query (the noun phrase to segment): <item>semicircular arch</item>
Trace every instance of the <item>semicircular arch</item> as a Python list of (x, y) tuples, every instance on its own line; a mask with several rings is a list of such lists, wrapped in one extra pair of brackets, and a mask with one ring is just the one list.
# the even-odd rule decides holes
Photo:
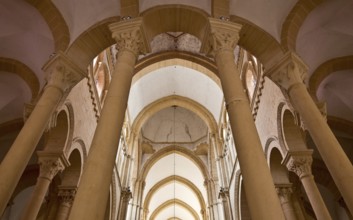
[(168, 96), (160, 99), (150, 104), (143, 109), (138, 115), (134, 121), (132, 127), (132, 129), (137, 135), (145, 122), (153, 115), (159, 111), (165, 108), (173, 106), (178, 106), (184, 108), (193, 112), (201, 118), (206, 124), (212, 133), (217, 132), (217, 124), (212, 114), (204, 107), (200, 104), (188, 98), (175, 95), (171, 95), (173, 96)]
[(173, 199), (165, 202), (161, 205), (155, 210), (152, 213), (150, 219), (153, 220), (155, 219), (162, 210), (170, 206), (176, 205), (180, 206), (185, 209), (193, 216), (195, 220), (199, 220), (200, 219), (196, 211), (190, 206), (186, 203), (178, 199)]
[(149, 171), (156, 162), (160, 159), (170, 154), (176, 153), (188, 159), (196, 165), (199, 169), (204, 178), (204, 179), (208, 179), (208, 174), (207, 169), (203, 161), (190, 150), (183, 147), (174, 145), (170, 145), (170, 146), (165, 147), (155, 153), (146, 161), (141, 170), (139, 179), (145, 180), (149, 172)]
[(157, 183), (151, 188), (147, 194), (143, 203), (143, 205), (144, 209), (148, 209), (150, 202), (153, 196), (157, 190), (161, 187), (174, 181), (178, 182), (182, 184), (191, 189), (191, 191), (193, 191), (197, 197), (201, 207), (203, 208), (201, 209), (206, 209), (206, 204), (201, 192), (200, 191), (191, 181), (185, 178), (180, 176), (172, 175), (162, 180)]

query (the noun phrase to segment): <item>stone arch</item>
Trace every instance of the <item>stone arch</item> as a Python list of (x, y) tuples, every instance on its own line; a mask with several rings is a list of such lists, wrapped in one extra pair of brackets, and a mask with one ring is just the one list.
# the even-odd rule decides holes
[(92, 26), (81, 34), (69, 47), (66, 51), (67, 56), (76, 64), (83, 70), (87, 69), (87, 67), (96, 56), (105, 49), (110, 46), (116, 43), (111, 36), (111, 32), (108, 27), (109, 24), (114, 23), (120, 20), (120, 17), (112, 17), (103, 20), (99, 22)]
[[(67, 141), (63, 149), (64, 152), (66, 153), (70, 150), (72, 143), (74, 127), (75, 123), (74, 116), (74, 111), (71, 102), (67, 101), (58, 109), (59, 114), (56, 116), (56, 120), (58, 120), (58, 117), (62, 110), (65, 113), (67, 117), (67, 130), (68, 128), (67, 135)], [(54, 124), (57, 125), (58, 121)], [(68, 156), (70, 154), (65, 154)], [(62, 120), (63, 120), (63, 118), (59, 119)], [(60, 122), (58, 123), (62, 123), (64, 122)]]
[(217, 85), (222, 86), (218, 77), (218, 70), (216, 64), (211, 60), (201, 55), (183, 51), (166, 51), (150, 55), (145, 57), (138, 61), (135, 67), (135, 75), (132, 82), (138, 81), (137, 80), (147, 73), (157, 69), (163, 67), (174, 65), (181, 65), (200, 72), (211, 78)]
[(278, 107), (277, 118), (279, 137), (279, 142), (281, 146), (287, 150), (306, 150), (307, 148), (303, 134), (299, 125), (300, 123), (296, 115), (288, 108), (284, 102), (282, 102)]
[(143, 206), (145, 210), (147, 210), (149, 206), (150, 202), (151, 199), (157, 189), (171, 182), (175, 181), (180, 183), (186, 186), (192, 190), (190, 191), (193, 191), (197, 197), (199, 201), (200, 205), (202, 209), (206, 210), (206, 204), (204, 199), (199, 189), (190, 181), (180, 176), (178, 176), (172, 175), (174, 176), (170, 176), (160, 181), (153, 186), (147, 194), (143, 203)]
[(44, 149), (50, 151), (59, 152), (63, 152), (66, 148), (70, 141), (68, 137), (69, 137), (69, 118), (65, 110), (61, 110), (56, 114), (54, 119), (52, 119), (56, 122), (54, 124), (49, 131), (47, 137), (46, 143)]
[(22, 63), (21, 62), (10, 58), (0, 57), (0, 71), (3, 71), (12, 73), (19, 76), (20, 78), (24, 80), (24, 81), (30, 89), (32, 94), (32, 101), (34, 101), (37, 97), (39, 93), (40, 85), (39, 81), (35, 73), (26, 65)]
[(249, 21), (235, 15), (231, 15), (230, 18), (231, 21), (242, 25), (242, 27), (239, 34), (240, 38), (237, 44), (242, 47), (248, 51), (256, 57), (263, 64), (266, 69), (272, 66), (276, 60), (284, 56), (284, 51), (281, 45), (277, 42), (275, 38), (265, 31), (256, 25)]
[(209, 177), (207, 170), (207, 169), (204, 163), (199, 157), (195, 155), (195, 153), (190, 150), (183, 147), (172, 145), (168, 146), (158, 151), (151, 156), (145, 163), (141, 170), (140, 174), (140, 178), (137, 179), (145, 180), (147, 175), (149, 171), (156, 162), (160, 159), (170, 154), (176, 153), (180, 155), (185, 157), (194, 163), (200, 170), (204, 178), (204, 179), (208, 179)]
[(326, 0), (306, 1), (308, 0), (299, 0), (288, 15), (282, 26), (281, 39), (281, 44), (284, 48), (286, 50), (291, 50), (295, 51), (296, 49), (296, 44), (297, 36), (299, 32), (300, 28), (304, 22), (306, 18), (311, 12), (312, 11), (322, 3)]
[(173, 106), (179, 106), (191, 111), (195, 113), (206, 123), (211, 133), (217, 133), (217, 124), (214, 118), (210, 112), (206, 108), (202, 106), (198, 103), (190, 99), (176, 95), (171, 95), (173, 96), (168, 96), (160, 99), (150, 104), (143, 109), (138, 115), (134, 121), (132, 127), (132, 129), (137, 135), (141, 129), (143, 125), (148, 119), (151, 116), (157, 112), (165, 108)]
[(269, 158), (270, 172), (271, 172), (274, 183), (275, 184), (288, 184), (290, 183), (289, 178), (289, 174), (288, 170), (282, 163), (284, 157), (278, 148), (274, 147), (270, 152), (269, 154)]
[(280, 153), (283, 159), (288, 151), (286, 148), (281, 145), (280, 146), (279, 140), (276, 136), (272, 136), (267, 139), (264, 150), (265, 152), (265, 156), (267, 160), (268, 164), (270, 164), (270, 156), (273, 149), (277, 149)]
[(80, 138), (79, 137), (75, 137), (72, 142), (72, 144), (71, 146), (67, 148), (65, 153), (67, 156), (69, 155), (75, 150), (79, 151), (81, 159), (82, 166), (84, 165), (87, 157), (88, 156), (87, 149), (86, 149), (84, 141)]
[(323, 80), (331, 74), (332, 74), (337, 71), (352, 69), (353, 69), (353, 56), (344, 56), (346, 57), (341, 57), (332, 59), (327, 61), (322, 64), (314, 71), (309, 80), (309, 91), (312, 96), (313, 97), (317, 98), (316, 96), (316, 92), (319, 87), (319, 86)]
[(62, 51), (66, 51), (64, 50), (68, 47), (70, 40), (70, 35), (69, 30), (64, 18), (63, 17), (60, 12), (52, 1), (48, 0), (43, 0), (39, 1), (33, 0), (26, 0), (26, 1), (38, 10), (45, 20), (48, 26), (52, 33), (54, 39), (55, 49), (57, 51), (61, 50)]
[(68, 158), (70, 165), (70, 166), (66, 168), (62, 174), (62, 181), (61, 185), (67, 187), (77, 187), (79, 182), (79, 181), (82, 171), (83, 166), (81, 154), (79, 150), (78, 149), (74, 149), (70, 154)]
[(176, 199), (172, 199), (167, 201), (158, 207), (151, 215), (150, 219), (153, 220), (154, 220), (157, 215), (158, 217), (158, 215), (161, 211), (169, 206), (178, 205), (184, 208), (193, 216), (195, 220), (200, 220), (200, 219), (196, 211), (190, 206), (186, 203), (180, 200)]

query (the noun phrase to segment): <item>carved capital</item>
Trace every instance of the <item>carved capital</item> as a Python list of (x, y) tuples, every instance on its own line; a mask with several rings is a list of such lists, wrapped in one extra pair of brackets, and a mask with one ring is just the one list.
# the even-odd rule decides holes
[(290, 90), (290, 89), (293, 85), (302, 83), (305, 81), (307, 74), (308, 67), (306, 65), (296, 54), (290, 51), (284, 55), (282, 59), (270, 68), (265, 74), (267, 76), (279, 86), (288, 91)]
[(293, 192), (292, 185), (293, 184), (275, 184), (275, 188), (281, 202), (282, 203), (287, 203), (291, 201), (291, 196)]
[(239, 33), (242, 26), (238, 24), (214, 18), (209, 18), (209, 28), (207, 33), (206, 31), (204, 42), (201, 50), (204, 53), (211, 56), (215, 56), (220, 51), (227, 50), (234, 51), (239, 39)]
[(38, 162), (40, 166), (40, 173), (39, 177), (42, 178), (47, 179), (51, 181), (57, 173), (62, 171), (67, 167), (70, 165), (68, 161), (62, 153), (54, 152), (39, 151), (37, 152), (38, 158)]
[(136, 57), (140, 54), (144, 54), (150, 51), (149, 45), (146, 40), (143, 28), (143, 22), (142, 18), (137, 18), (133, 19), (126, 20), (114, 23), (109, 25), (109, 28), (112, 33), (112, 37), (116, 40), (117, 44), (117, 48), (120, 54), (123, 50), (128, 50), (134, 53)]
[(313, 150), (309, 150), (305, 151), (296, 151), (288, 152), (285, 159), (284, 158), (283, 164), (285, 164), (289, 171), (291, 171), (295, 173), (301, 178), (303, 178), (307, 176), (312, 175), (311, 165), (313, 160), (312, 155)]
[(58, 52), (53, 58), (46, 63), (43, 69), (46, 73), (47, 86), (53, 86), (59, 89), (64, 93), (67, 92), (80, 81), (84, 78), (85, 72), (82, 70), (75, 64), (62, 52)]
[(60, 186), (59, 189), (58, 194), (58, 198), (59, 196), (60, 201), (66, 205), (71, 206), (74, 200), (77, 190), (77, 188), (75, 187), (66, 187)]
[(221, 187), (218, 198), (224, 200), (228, 199), (229, 197), (229, 189), (227, 188)]
[(124, 202), (125, 200), (126, 204), (132, 197), (132, 194), (129, 187), (125, 187), (127, 188), (123, 188), (121, 192), (121, 196)]

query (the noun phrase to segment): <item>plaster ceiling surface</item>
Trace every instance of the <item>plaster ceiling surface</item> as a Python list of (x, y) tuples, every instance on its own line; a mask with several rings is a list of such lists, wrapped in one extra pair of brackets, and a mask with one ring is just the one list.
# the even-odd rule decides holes
[(132, 123), (140, 112), (148, 105), (161, 98), (173, 95), (177, 95), (189, 98), (200, 104), (210, 111), (216, 121), (218, 121), (221, 110), (223, 98), (223, 93), (217, 84), (207, 76), (195, 70), (182, 66), (176, 65), (174, 66), (164, 67), (149, 73), (143, 76), (133, 84), (130, 93), (128, 104), (128, 110), (130, 117)]
[(142, 133), (144, 137), (154, 142), (192, 142), (196, 141), (201, 138), (206, 136), (208, 131), (207, 126), (202, 120), (201, 118), (194, 113), (186, 109), (179, 107), (169, 107), (158, 112), (149, 118), (147, 122), (143, 125), (142, 129)]
[(150, 214), (164, 203), (170, 200), (177, 199), (185, 202), (197, 212), (200, 218), (201, 218), (200, 212), (201, 208), (201, 204), (199, 202), (197, 197), (193, 191), (188, 187), (184, 185), (177, 182), (172, 182), (159, 188), (152, 197), (148, 209)]
[(0, 72), (0, 94), (8, 94), (0, 96), (0, 124), (6, 121), (22, 117), (24, 104), (30, 102), (31, 98), (31, 93), (30, 89), (26, 83), (18, 76), (14, 74), (6, 72)]
[[(199, 8), (208, 13), (209, 14), (211, 14), (211, 0), (164, 0), (163, 3), (163, 5), (167, 5), (178, 4), (190, 6), (194, 7)], [(161, 1), (159, 0), (139, 0), (140, 12), (142, 12), (150, 8), (161, 5)]]
[(0, 34), (0, 57), (4, 57), (14, 59), (21, 62), (29, 67), (37, 76), (42, 86), (44, 83), (44, 74), (41, 68), (48, 61), (49, 57), (54, 51), (54, 41), (50, 29), (38, 11), (33, 7), (27, 3), (21, 0), (2, 0), (0, 3), (0, 25), (1, 29)]
[(102, 1), (90, 0), (53, 0), (53, 2), (59, 10), (64, 18), (69, 28), (70, 32), (70, 39), (71, 43), (83, 32), (98, 22), (108, 18), (116, 16), (120, 16), (120, 0), (106, 0)]
[(353, 122), (353, 86), (352, 88), (353, 82), (353, 70), (345, 70), (341, 71), (335, 72), (326, 77), (320, 85), (317, 91), (317, 96), (319, 100), (327, 102), (327, 107), (328, 115), (339, 117), (349, 120)]
[(285, 0), (287, 1), (279, 0), (269, 0), (265, 1), (257, 0), (230, 0), (230, 14), (238, 16), (246, 19), (250, 21), (264, 30), (274, 37), (280, 43), (282, 25), (287, 16), (297, 1), (295, 0)]
[(309, 74), (311, 74), (318, 66), (327, 61), (334, 58), (351, 55), (353, 50), (353, 1), (349, 0), (337, 0), (333, 1), (328, 1), (320, 5), (308, 15), (299, 31), (297, 39), (297, 52), (303, 59), (309, 68)]
[(199, 189), (203, 196), (206, 201), (206, 193), (204, 185), (203, 187), (204, 178), (199, 168), (189, 159), (185, 157), (178, 154), (172, 153), (160, 159), (152, 166), (147, 175), (145, 181), (146, 183), (144, 191), (143, 199), (145, 199), (148, 192), (155, 184), (167, 177), (175, 175), (182, 177), (190, 181)]

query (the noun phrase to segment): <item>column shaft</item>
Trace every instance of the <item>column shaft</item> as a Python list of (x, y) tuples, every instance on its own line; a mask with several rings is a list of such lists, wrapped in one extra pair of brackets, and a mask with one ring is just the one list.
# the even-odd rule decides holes
[(44, 92), (16, 139), (0, 166), (0, 213), (2, 213), (15, 188), (37, 145), (47, 125), (49, 119), (55, 110), (57, 105), (61, 99), (63, 94), (61, 90), (55, 87), (47, 87)]
[(58, 52), (56, 56), (46, 64), (44, 68), (48, 75), (48, 84), (45, 88), (42, 95), (33, 110), (10, 149), (1, 163), (0, 168), (0, 213), (3, 212), (14, 190), (38, 143), (43, 133), (47, 126), (49, 120), (59, 103), (66, 93), (68, 93), (73, 86), (83, 78), (84, 74), (78, 67), (67, 58), (65, 54)]
[(344, 199), (351, 213), (353, 213), (353, 190), (352, 186), (353, 180), (353, 166), (324, 119), (308, 93), (304, 84), (302, 82), (291, 87), (289, 91), (289, 95), (291, 99), (293, 107), (298, 111), (303, 121), (316, 145), (319, 152)]
[(248, 101), (240, 80), (240, 76), (235, 65), (233, 51), (231, 50), (220, 50), (216, 56), (216, 62), (218, 67), (226, 104), (234, 139), (240, 166), (244, 181), (244, 185), (252, 218), (255, 219), (271, 220), (276, 219), (284, 219), (281, 207), (276, 193), (271, 175), (264, 154), (261, 144), (253, 119)]
[(39, 177), (37, 183), (29, 201), (30, 201), (27, 205), (23, 213), (22, 214), (20, 219), (25, 220), (34, 220), (36, 219), (42, 204), (47, 191), (51, 181), (50, 179), (44, 178)]
[(70, 212), (71, 204), (63, 202), (60, 205), (56, 218), (56, 220), (67, 220), (68, 217)]
[(328, 211), (319, 191), (312, 175), (306, 175), (301, 178), (301, 181), (306, 192), (313, 209), (317, 218), (317, 219), (324, 220), (330, 220), (332, 219), (329, 212)]
[(131, 84), (136, 57), (133, 51), (125, 50), (120, 52), (110, 86), (106, 97), (104, 106), (93, 139), (87, 161), (83, 172), (78, 190), (69, 219), (73, 220), (80, 219), (91, 220), (102, 219), (105, 212), (106, 204), (109, 193), (109, 189), (121, 132), (126, 110), (129, 92)]
[(297, 218), (295, 212), (294, 205), (292, 201), (292, 189), (289, 183), (284, 185), (284, 186), (280, 184), (277, 185), (276, 186), (276, 190), (278, 194), (281, 204), (286, 220), (297, 220)]
[(87, 220), (94, 220), (103, 219), (105, 212), (109, 194), (109, 189), (119, 144), (120, 137), (125, 115), (134, 69), (138, 54), (146, 50), (145, 43), (145, 39), (143, 38), (142, 19), (138, 18), (110, 24), (109, 27), (112, 32), (112, 36), (116, 39), (119, 52), (116, 63), (110, 86), (106, 96), (104, 105), (92, 142), (89, 154), (81, 178), (78, 190), (72, 208), (69, 219), (74, 220), (82, 219)]

